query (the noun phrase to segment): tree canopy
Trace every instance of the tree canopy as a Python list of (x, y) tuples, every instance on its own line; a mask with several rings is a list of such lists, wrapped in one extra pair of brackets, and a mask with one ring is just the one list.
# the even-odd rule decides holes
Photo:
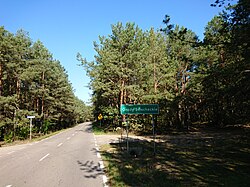
[(86, 105), (74, 95), (72, 87), (65, 70), (62, 66), (59, 61), (55, 60), (49, 51), (40, 40), (33, 43), (27, 32), (20, 30), (15, 34), (13, 34), (4, 29), (4, 27), (0, 27), (0, 141), (2, 140), (11, 141), (15, 139), (26, 139), (29, 131), (27, 115), (35, 115), (34, 132), (39, 133), (43, 133), (69, 127), (78, 122), (89, 120), (90, 115), (86, 113), (87, 109)]
[[(89, 62), (78, 53), (78, 59), (86, 69), (91, 80), (90, 87), (93, 91), (93, 98), (94, 111), (96, 118), (100, 112), (105, 115), (104, 124), (111, 127), (119, 125), (121, 120), (119, 109), (122, 104), (143, 104), (156, 103), (160, 105), (160, 113), (157, 117), (157, 125), (161, 133), (164, 129), (173, 128), (187, 128), (196, 123), (205, 123), (220, 127), (237, 124), (248, 124), (250, 119), (249, 76), (250, 69), (249, 62), (249, 4), (247, 0), (240, 0), (237, 4), (228, 6), (223, 12), (213, 18), (206, 26), (203, 41), (199, 40), (195, 33), (189, 29), (178, 25), (170, 24), (170, 17), (166, 16), (163, 22), (167, 27), (159, 30), (152, 29), (144, 31), (134, 23), (119, 23), (112, 25), (111, 35), (99, 37), (99, 42), (93, 42), (97, 54), (94, 61)], [(131, 116), (131, 125), (132, 129), (141, 130), (150, 129), (150, 121), (145, 115), (140, 118)], [(221, 4), (226, 1), (216, 1), (215, 4)]]

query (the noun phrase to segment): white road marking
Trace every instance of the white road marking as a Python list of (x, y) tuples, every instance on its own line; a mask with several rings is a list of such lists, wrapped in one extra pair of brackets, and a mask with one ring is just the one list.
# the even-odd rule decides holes
[(12, 185), (8, 185), (5, 187), (12, 187)]
[(12, 152), (8, 152), (7, 154), (11, 154), (15, 152), (16, 151), (10, 151)]
[(99, 158), (101, 158), (101, 156), (99, 152), (97, 154), (98, 159)]
[(75, 136), (75, 134), (72, 134), (72, 136)]
[(103, 178), (104, 187), (108, 187), (107, 183), (108, 181), (108, 177), (107, 179), (106, 175), (103, 175), (102, 179)]
[(49, 153), (47, 154), (38, 161), (40, 162), (44, 160), (44, 159), (50, 155)]
[(59, 147), (64, 144), (62, 143), (61, 143), (56, 146)]
[(71, 139), (71, 137), (68, 137), (67, 140)]
[(98, 147), (96, 138), (94, 136), (94, 143), (96, 147)]
[(99, 161), (99, 165), (100, 169), (104, 169), (104, 166), (103, 161)]

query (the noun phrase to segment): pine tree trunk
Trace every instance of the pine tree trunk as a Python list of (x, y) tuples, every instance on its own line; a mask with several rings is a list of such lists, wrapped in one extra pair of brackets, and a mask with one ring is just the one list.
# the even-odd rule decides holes
[[(120, 108), (123, 103), (124, 99), (124, 90), (125, 82), (123, 79), (121, 83), (120, 97)], [(122, 115), (122, 122), (126, 121), (125, 120), (125, 115)], [(123, 129), (123, 125), (122, 124), (122, 129)], [(123, 130), (122, 131), (123, 134)]]
[(124, 95), (124, 88), (125, 82), (126, 81), (122, 80), (120, 94), (120, 107), (123, 103)]
[(20, 81), (17, 77), (16, 82), (16, 92), (18, 100), (20, 99), (20, 92), (21, 90)]
[(45, 85), (44, 84), (45, 74), (46, 73), (42, 72), (42, 92), (43, 90), (42, 97), (41, 109), (41, 113), (43, 116), (44, 110), (44, 93)]
[(157, 87), (156, 76), (156, 68), (155, 59), (155, 55), (153, 60), (154, 62), (154, 91), (155, 95), (157, 91)]
[(0, 64), (0, 96), (2, 96), (3, 83), (2, 76), (3, 78), (2, 70), (3, 72), (2, 68), (2, 64)]

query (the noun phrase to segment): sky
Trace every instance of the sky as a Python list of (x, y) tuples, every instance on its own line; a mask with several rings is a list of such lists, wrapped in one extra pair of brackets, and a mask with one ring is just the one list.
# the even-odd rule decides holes
[(5, 29), (12, 33), (16, 33), (17, 30), (22, 29), (28, 32), (33, 42), (40, 40), (53, 55), (54, 59), (59, 60), (64, 68), (65, 68), (73, 87), (76, 96), (86, 103), (90, 103), (91, 91), (88, 87), (89, 80), (83, 67), (79, 66), (80, 62), (75, 58), (78, 52), (89, 61), (94, 60), (95, 51), (93, 45), (94, 41), (99, 41), (98, 36), (108, 36), (111, 32), (111, 25), (121, 21), (124, 25), (128, 22), (133, 22), (145, 31), (155, 27), (155, 30), (165, 26), (162, 21), (167, 13), (171, 19), (171, 23), (186, 27), (194, 32), (202, 39), (205, 26), (213, 17), (219, 13), (222, 9), (217, 7), (215, 8), (209, 5), (216, 0), (125, 0), (121, 1), (115, 0), (0, 0), (0, 26), (4, 26)]

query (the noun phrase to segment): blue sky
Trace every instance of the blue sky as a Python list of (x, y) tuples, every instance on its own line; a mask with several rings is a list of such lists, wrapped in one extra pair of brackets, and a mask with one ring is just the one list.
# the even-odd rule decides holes
[(60, 61), (68, 73), (70, 81), (75, 89), (75, 95), (87, 103), (90, 98), (91, 91), (87, 88), (89, 80), (83, 68), (77, 65), (80, 63), (76, 60), (76, 55), (79, 51), (87, 60), (94, 60), (95, 52), (93, 48), (93, 41), (98, 41), (98, 36), (106, 36), (111, 34), (111, 25), (120, 22), (124, 23), (129, 22), (134, 22), (145, 31), (152, 27), (156, 29), (163, 27), (162, 20), (167, 13), (171, 18), (171, 23), (180, 25), (192, 30), (202, 39), (205, 25), (222, 9), (209, 6), (216, 0), (126, 0), (122, 1), (114, 0), (0, 0), (0, 26), (4, 26), (6, 30), (15, 33), (19, 28), (29, 32), (30, 36), (33, 41), (39, 40), (43, 42), (46, 48), (52, 53), (54, 58)]

